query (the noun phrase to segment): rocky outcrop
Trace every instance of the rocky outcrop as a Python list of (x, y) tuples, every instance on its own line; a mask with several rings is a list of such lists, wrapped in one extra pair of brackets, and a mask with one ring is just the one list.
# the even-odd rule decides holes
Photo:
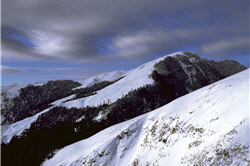
[(183, 95), (200, 88), (234, 74), (246, 69), (247, 68), (237, 62), (232, 60), (222, 61), (220, 62), (210, 61), (197, 55), (197, 54), (190, 52), (185, 52), (181, 55), (176, 55), (173, 57), (169, 56), (155, 65), (155, 69), (153, 73), (152, 72), (152, 77), (158, 82), (159, 82), (165, 86), (168, 86), (168, 88), (173, 90), (174, 96), (178, 97), (179, 96)]
[(233, 60), (224, 60), (226, 61), (214, 62), (216, 61), (211, 61), (211, 63), (223, 77), (227, 77), (234, 74), (239, 73), (237, 72), (242, 71), (248, 68), (246, 68), (246, 67), (242, 65), (238, 62)]

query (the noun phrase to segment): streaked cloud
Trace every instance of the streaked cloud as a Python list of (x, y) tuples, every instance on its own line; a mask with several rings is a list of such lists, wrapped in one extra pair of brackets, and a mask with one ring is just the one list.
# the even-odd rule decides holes
[(30, 67), (24, 68), (20, 68), (9, 66), (2, 66), (1, 69), (2, 74), (9, 77), (20, 77), (20, 76), (24, 77), (22, 80), (22, 82), (29, 82), (30, 79), (35, 77), (37, 81), (36, 82), (39, 80), (40, 81), (47, 80), (48, 76), (50, 79), (50, 80), (63, 79), (69, 79), (78, 80), (80, 81), (85, 79), (93, 75), (101, 74), (102, 73), (106, 72), (108, 71), (90, 69), (72, 68), (46, 68), (28, 68)]
[(229, 56), (237, 56), (237, 54), (245, 54), (245, 55), (249, 54), (249, 45), (250, 47), (249, 37), (234, 37), (236, 38), (232, 38), (215, 41), (211, 42), (212, 43), (207, 43), (201, 46), (201, 50), (204, 54), (208, 54), (215, 57), (216, 56), (226, 57)]
[(15, 67), (1, 66), (1, 70), (2, 74), (12, 75), (13, 74), (18, 74), (22, 73), (22, 69), (16, 68)]
[[(151, 57), (160, 52), (162, 52), (189, 44), (198, 48), (201, 47), (204, 54), (208, 53), (204, 47), (218, 40), (226, 40), (226, 38), (238, 38), (247, 35), (249, 26), (248, 7), (248, 1), (244, 0), (236, 1), (200, 1), (196, 0), (186, 1), (179, 3), (175, 1), (163, 1), (155, 2), (139, 0), (135, 1), (126, 1), (120, 2), (111, 0), (101, 1), (96, 0), (92, 1), (77, 1), (73, 3), (70, 1), (64, 0), (59, 3), (47, 0), (34, 1), (28, 0), (21, 0), (17, 2), (13, 0), (5, 0), (2, 2), (3, 8), (2, 21), (3, 33), (11, 29), (16, 29), (15, 35), (25, 35), (35, 47), (32, 48), (6, 34), (3, 39), (3, 58), (9, 58), (16, 59), (21, 58), (43, 60), (53, 60), (79, 62), (98, 62), (108, 60), (113, 58), (144, 59), (143, 56), (147, 57)], [(108, 38), (113, 42), (108, 44), (98, 42), (104, 38)], [(243, 49), (239, 47), (233, 47), (236, 49)], [(105, 49), (113, 51), (108, 53)], [(102, 46), (102, 50), (98, 49)]]
[[(1, 26), (2, 40), (2, 57), (3, 65), (7, 66), (6, 61), (10, 62), (23, 61), (23, 68), (29, 68), (33, 62), (46, 62), (69, 63), (73, 69), (75, 64), (90, 65), (95, 65), (102, 64), (107, 66), (102, 68), (103, 71), (109, 71), (115, 69), (120, 65), (120, 69), (125, 66), (135, 66), (162, 55), (176, 51), (192, 51), (200, 53), (205, 57), (210, 59), (233, 58), (244, 55), (249, 57), (249, 43), (246, 38), (249, 38), (249, 0), (222, 0), (218, 1), (204, 0), (205, 1), (198, 0), (180, 1), (182, 2), (159, 0), (158, 2), (141, 0), (131, 1), (101, 0), (81, 1), (60, 0), (62, 1), (40, 0), (2, 0), (2, 22)], [(239, 59), (244, 62), (244, 57)], [(91, 75), (95, 75), (94, 70)]]

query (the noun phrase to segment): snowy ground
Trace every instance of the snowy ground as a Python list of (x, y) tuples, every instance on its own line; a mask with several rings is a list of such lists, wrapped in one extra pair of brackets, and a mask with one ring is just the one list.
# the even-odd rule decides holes
[(179, 98), (168, 104), (154, 111), (108, 128), (87, 139), (81, 141), (68, 146), (58, 151), (53, 158), (44, 162), (43, 166), (54, 166), (65, 165), (69, 166), (96, 165), (100, 166), (129, 165), (193, 165), (250, 165), (249, 150), (249, 89), (249, 69), (240, 73), (210, 85)]

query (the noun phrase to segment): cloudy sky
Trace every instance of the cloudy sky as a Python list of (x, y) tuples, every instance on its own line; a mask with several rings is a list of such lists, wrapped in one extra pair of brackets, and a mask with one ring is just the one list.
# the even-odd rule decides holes
[(206, 58), (215, 60), (232, 59), (236, 60), (249, 67), (249, 0), (187, 0), (183, 1), (171, 0), (62, 0), (2, 0), (2, 20), (1, 24), (2, 50), (2, 84), (4, 85), (16, 82), (40, 82), (48, 80), (63, 79), (70, 79), (81, 80), (87, 77), (101, 73), (116, 70), (128, 70), (146, 62), (175, 51), (193, 51)]

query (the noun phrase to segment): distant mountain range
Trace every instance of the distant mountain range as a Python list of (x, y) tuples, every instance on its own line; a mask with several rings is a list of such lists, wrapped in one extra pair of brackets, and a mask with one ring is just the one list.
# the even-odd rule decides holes
[[(241, 109), (240, 101), (244, 103), (244, 99), (238, 101), (239, 97), (235, 94), (245, 94), (243, 89), (247, 88), (246, 77), (248, 70), (212, 85), (210, 84), (247, 69), (236, 61), (230, 60), (218, 62), (208, 60), (190, 52), (177, 52), (144, 64), (135, 69), (128, 71), (116, 71), (95, 76), (80, 82), (69, 80), (50, 81), (42, 84), (17, 84), (2, 88), (2, 100), (1, 104), (2, 122), (2, 165), (39, 165), (45, 160), (56, 154), (54, 158), (45, 162), (45, 165), (141, 165), (163, 164), (171, 156), (173, 165), (183, 164), (218, 163), (216, 157), (225, 157), (225, 154), (212, 153), (211, 158), (195, 160), (191, 157), (202, 157), (199, 151), (205, 152), (207, 146), (216, 152), (215, 145), (208, 141), (210, 131), (214, 131), (215, 143), (222, 140), (218, 136), (223, 136), (237, 125), (239, 121), (235, 121), (230, 127), (226, 126), (228, 130), (219, 132), (217, 128), (233, 118), (235, 113), (231, 111), (227, 118), (221, 118), (226, 113), (226, 109), (234, 108), (230, 97), (235, 96), (235, 109)], [(243, 154), (249, 149), (249, 143), (247, 148), (235, 143), (243, 151), (237, 162), (241, 163), (246, 159)], [(247, 121), (245, 116), (246, 106), (242, 105), (243, 114), (239, 118), (243, 127)], [(178, 158), (178, 149), (181, 145), (185, 146), (182, 158)], [(88, 139), (63, 149), (57, 153), (58, 149), (86, 138)], [(216, 86), (212, 91), (207, 92), (212, 86)], [(224, 84), (231, 86), (225, 90)], [(80, 145), (81, 149), (73, 150)], [(146, 144), (141, 143), (147, 138)], [(170, 155), (170, 150), (176, 152)], [(207, 123), (214, 119), (214, 123)], [(222, 108), (223, 103), (228, 105)], [(196, 89), (208, 86), (200, 90)], [(109, 128), (108, 127), (117, 124), (116, 126)], [(242, 87), (237, 90), (237, 86)], [(229, 89), (233, 86), (234, 90)], [(215, 105), (210, 106), (211, 102)], [(209, 114), (203, 111), (211, 112)], [(235, 156), (239, 156), (238, 152)]]

